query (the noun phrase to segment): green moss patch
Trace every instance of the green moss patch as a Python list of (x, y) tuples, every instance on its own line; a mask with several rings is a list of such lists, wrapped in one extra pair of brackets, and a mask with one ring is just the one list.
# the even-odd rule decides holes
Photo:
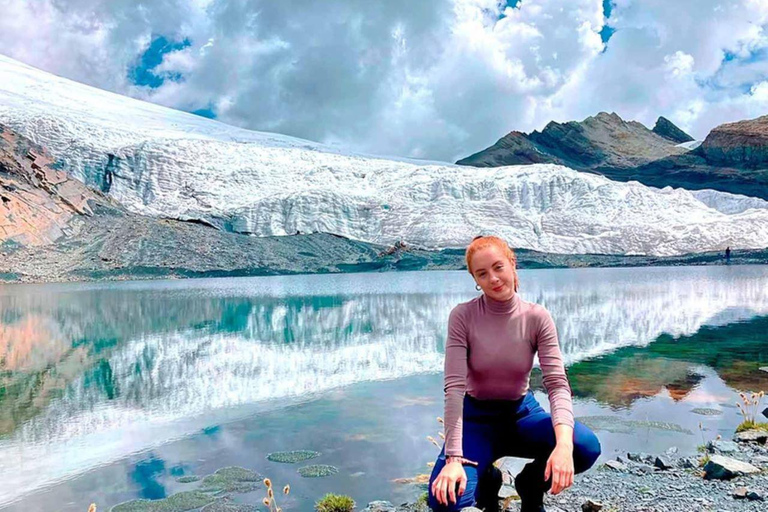
[(214, 474), (206, 476), (202, 481), (201, 486), (199, 490), (205, 492), (228, 492), (243, 493), (250, 492), (260, 487), (260, 483), (264, 477), (253, 471), (244, 468), (233, 466), (219, 469)]
[(315, 458), (319, 456), (319, 452), (308, 450), (293, 450), (289, 451), (275, 452), (268, 454), (266, 458), (272, 462), (287, 463), (295, 463)]
[(316, 477), (325, 477), (333, 475), (338, 473), (338, 468), (330, 465), (308, 465), (310, 466), (305, 466), (298, 469), (298, 473), (303, 477), (313, 478)]
[(255, 505), (235, 503), (227, 499), (221, 499), (202, 508), (200, 512), (255, 512), (259, 509)]
[(176, 479), (177, 482), (182, 483), (191, 483), (199, 481), (201, 477), (194, 475), (188, 475), (186, 476), (182, 476)]
[(110, 512), (183, 512), (200, 508), (214, 502), (215, 498), (207, 494), (197, 491), (185, 491), (173, 495), (167, 498), (158, 500), (134, 500), (115, 505)]

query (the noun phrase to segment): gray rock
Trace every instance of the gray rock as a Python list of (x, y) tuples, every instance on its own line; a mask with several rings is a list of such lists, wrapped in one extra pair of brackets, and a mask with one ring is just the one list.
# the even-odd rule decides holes
[(654, 462), (654, 466), (659, 469), (664, 470), (672, 469), (673, 465), (665, 457), (657, 456)]
[[(364, 512), (396, 512), (396, 508), (391, 502), (387, 501), (371, 501), (363, 511)], [(468, 510), (467, 508), (463, 510)]]
[(603, 509), (603, 504), (590, 499), (581, 505), (582, 512), (598, 512)]
[(718, 452), (721, 453), (735, 453), (739, 451), (739, 447), (736, 443), (732, 441), (722, 440), (714, 440), (707, 443), (707, 450), (712, 453)]
[(764, 417), (768, 418), (768, 407), (766, 407), (762, 412), (762, 414)]
[(511, 496), (517, 496), (516, 489), (511, 485), (503, 484), (499, 490), (498, 495), (499, 499), (505, 499)]
[(747, 488), (742, 486), (743, 487), (738, 487), (733, 491), (732, 496), (736, 499), (745, 499), (747, 495), (748, 490)]
[(751, 464), (720, 455), (713, 455), (704, 467), (705, 474), (704, 478), (709, 480), (714, 479), (731, 479), (738, 476), (759, 473), (760, 470)]
[(604, 463), (604, 466), (611, 469), (615, 471), (624, 472), (628, 470), (627, 466), (621, 462), (612, 460), (609, 460)]
[(461, 509), (461, 512), (483, 512), (482, 510), (475, 507), (468, 507)]
[(758, 493), (754, 491), (750, 491), (746, 494), (746, 498), (751, 501), (762, 501), (764, 500), (763, 496)]
[(679, 450), (678, 447), (674, 446), (673, 446), (669, 448), (664, 452), (668, 455), (673, 455), (677, 454)]
[(631, 452), (627, 454), (627, 458), (631, 461), (642, 464), (652, 464), (655, 459), (653, 456), (641, 453), (635, 453)]
[(734, 441), (745, 443), (746, 442), (756, 442), (760, 444), (765, 444), (768, 439), (768, 432), (760, 430), (746, 430), (748, 431), (739, 432), (734, 435)]

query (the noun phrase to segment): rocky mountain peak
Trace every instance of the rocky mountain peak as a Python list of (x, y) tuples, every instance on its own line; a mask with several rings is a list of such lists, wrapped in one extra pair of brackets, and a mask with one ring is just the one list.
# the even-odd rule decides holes
[(665, 117), (661, 116), (657, 120), (655, 125), (652, 131), (661, 136), (676, 143), (682, 143), (689, 142), (695, 139), (686, 133)]

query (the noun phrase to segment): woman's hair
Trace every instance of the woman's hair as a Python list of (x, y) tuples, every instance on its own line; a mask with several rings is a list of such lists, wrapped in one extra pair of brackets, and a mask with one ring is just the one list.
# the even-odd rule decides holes
[[(514, 269), (516, 269), (516, 256), (514, 252), (507, 243), (507, 242), (500, 238), (495, 236), (476, 236), (466, 249), (465, 258), (468, 271), (472, 275), (471, 261), (474, 254), (479, 250), (493, 246), (501, 250), (506, 256)], [(515, 270), (514, 291), (517, 292), (519, 287), (519, 279)]]

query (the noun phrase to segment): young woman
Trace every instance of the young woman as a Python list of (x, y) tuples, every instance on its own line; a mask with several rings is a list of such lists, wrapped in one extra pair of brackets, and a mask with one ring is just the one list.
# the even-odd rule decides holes
[[(429, 487), (429, 506), (436, 511), (455, 511), (474, 505), (492, 512), (496, 512), (502, 473), (492, 463), (505, 455), (532, 459), (515, 479), (515, 486), (521, 498), (521, 512), (543, 511), (543, 496), (549, 489), (554, 495), (572, 485), (574, 473), (586, 472), (600, 455), (600, 442), (585, 425), (574, 421), (570, 388), (565, 371), (554, 322), (545, 307), (519, 299), (515, 254), (501, 238), (488, 236), (475, 238), (466, 251), (467, 267), (482, 295), (455, 307), (450, 313), (445, 354), (445, 443), (433, 469)], [(543, 410), (528, 387), (534, 353), (538, 353), (544, 384), (551, 407), (551, 415)]]

